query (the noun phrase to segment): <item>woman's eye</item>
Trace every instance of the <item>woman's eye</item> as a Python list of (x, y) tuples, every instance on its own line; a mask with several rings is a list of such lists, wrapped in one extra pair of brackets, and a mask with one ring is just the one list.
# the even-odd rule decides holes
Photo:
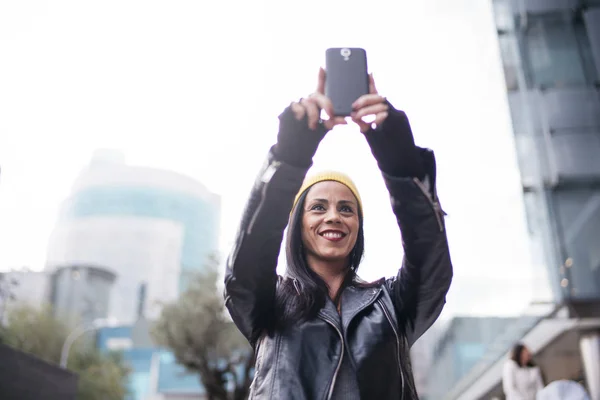
[(324, 211), (325, 209), (322, 205), (318, 204), (314, 205), (309, 209), (312, 211)]
[(340, 209), (341, 212), (348, 213), (353, 213), (353, 211), (352, 207), (348, 206), (342, 206)]

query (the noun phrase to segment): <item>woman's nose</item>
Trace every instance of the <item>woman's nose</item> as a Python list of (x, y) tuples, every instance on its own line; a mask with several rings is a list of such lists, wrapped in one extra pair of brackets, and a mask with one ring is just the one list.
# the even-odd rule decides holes
[(334, 209), (335, 210), (329, 210), (326, 215), (325, 218), (326, 223), (336, 223), (341, 221), (340, 216), (338, 211)]

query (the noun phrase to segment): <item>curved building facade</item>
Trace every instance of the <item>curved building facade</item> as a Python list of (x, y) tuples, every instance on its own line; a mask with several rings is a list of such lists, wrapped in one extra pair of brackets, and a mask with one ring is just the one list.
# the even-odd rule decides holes
[(160, 303), (172, 300), (185, 288), (187, 273), (201, 269), (218, 247), (218, 231), (220, 207), (219, 197), (191, 178), (168, 171), (126, 165), (120, 153), (100, 150), (74, 183), (71, 194), (63, 204), (57, 224), (51, 236), (47, 258), (47, 268), (52, 269), (62, 265), (101, 265), (116, 274), (116, 281), (111, 296), (109, 315), (124, 323), (131, 323), (141, 314), (154, 319), (160, 311)]

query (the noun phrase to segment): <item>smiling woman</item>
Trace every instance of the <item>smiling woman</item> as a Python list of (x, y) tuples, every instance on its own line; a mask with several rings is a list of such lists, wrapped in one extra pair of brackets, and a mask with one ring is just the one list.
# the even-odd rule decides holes
[[(308, 264), (318, 271), (318, 275), (325, 275), (333, 269), (333, 272), (344, 271), (347, 267), (347, 260), (356, 242), (359, 226), (358, 201), (349, 188), (341, 183), (333, 181), (324, 181), (316, 184), (308, 191), (303, 209), (302, 228), (302, 240), (305, 246)], [(328, 263), (326, 268), (319, 268), (320, 263)], [(337, 288), (330, 288), (333, 293), (337, 293)]]
[[(391, 197), (393, 210), (402, 233), (405, 256), (403, 265), (395, 278), (366, 283), (356, 275), (364, 252), (363, 207), (358, 190), (350, 178), (338, 172), (326, 172), (305, 178), (319, 144), (327, 132), (337, 125), (346, 123), (344, 118), (334, 117), (330, 100), (324, 95), (325, 73), (321, 69), (316, 93), (290, 106), (281, 114), (278, 139), (251, 193), (234, 249), (228, 260), (225, 276), (225, 303), (236, 325), (249, 341), (256, 352), (255, 376), (249, 397), (253, 399), (418, 399), (409, 360), (409, 348), (434, 322), (441, 312), (453, 276), (443, 216), (435, 190), (435, 162), (432, 151), (416, 147), (406, 114), (394, 108), (376, 92), (374, 81), (370, 77), (370, 93), (354, 102), (351, 118), (365, 137), (378, 164)], [(287, 269), (284, 277), (276, 275), (277, 260), (286, 225), (288, 229), (286, 244)], [(322, 109), (331, 117), (324, 121), (318, 118)]]
[[(344, 174), (333, 172), (324, 172), (316, 175), (306, 180), (296, 197), (290, 221), (286, 244), (287, 260), (286, 275), (299, 285), (304, 287), (305, 296), (297, 296), (298, 291), (288, 285), (281, 285), (278, 313), (278, 323), (283, 324), (289, 321), (314, 317), (325, 302), (327, 294), (339, 308), (339, 297), (342, 292), (341, 288), (345, 281), (352, 282), (357, 278), (356, 271), (362, 258), (364, 247), (362, 205), (358, 191), (353, 182)], [(306, 298), (305, 304), (296, 304), (301, 297)]]

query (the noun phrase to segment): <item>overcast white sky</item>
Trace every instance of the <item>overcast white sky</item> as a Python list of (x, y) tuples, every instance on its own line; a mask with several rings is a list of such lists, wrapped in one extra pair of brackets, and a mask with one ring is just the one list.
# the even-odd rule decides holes
[[(291, 101), (311, 92), (327, 46), (364, 46), (380, 92), (409, 114), (418, 145), (434, 148), (438, 157), (439, 195), (448, 214), (447, 224), (455, 270), (455, 278), (445, 314), (510, 314), (518, 311), (543, 292), (534, 282), (513, 143), (503, 79), (489, 0), (334, 1), (201, 1), (109, 0), (98, 2), (75, 0), (1, 1), (0, 7), (0, 271), (25, 265), (37, 270), (43, 268), (47, 242), (61, 201), (68, 195), (72, 182), (98, 147), (123, 150), (129, 163), (173, 170), (192, 176), (222, 196), (222, 251), (229, 249), (247, 195), (263, 158), (276, 137), (277, 115)], [(393, 275), (401, 262), (400, 235), (393, 219), (385, 187), (362, 135), (353, 127), (341, 127), (328, 135), (316, 155), (315, 167), (340, 169), (352, 175), (365, 201), (367, 254), (360, 273), (367, 279)]]

